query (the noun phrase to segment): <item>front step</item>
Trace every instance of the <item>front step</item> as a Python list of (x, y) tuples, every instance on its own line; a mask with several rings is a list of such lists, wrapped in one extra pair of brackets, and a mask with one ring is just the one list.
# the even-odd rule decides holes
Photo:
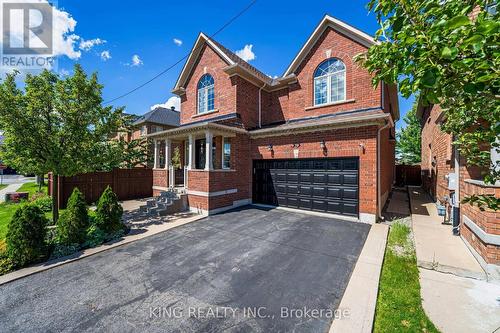
[(179, 212), (186, 211), (188, 207), (187, 202), (187, 196), (184, 190), (178, 189), (175, 189), (167, 191), (162, 191), (159, 196), (152, 199), (146, 201), (146, 205), (140, 206), (140, 211), (156, 217), (159, 216), (165, 216)]

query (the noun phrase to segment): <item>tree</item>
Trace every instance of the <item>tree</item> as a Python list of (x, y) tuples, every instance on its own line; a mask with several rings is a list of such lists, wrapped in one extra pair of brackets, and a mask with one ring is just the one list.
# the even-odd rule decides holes
[(396, 152), (401, 163), (411, 165), (421, 163), (421, 128), (420, 121), (416, 115), (416, 110), (418, 103), (416, 101), (411, 110), (405, 115), (404, 120), (406, 127), (400, 130), (397, 134)]
[(65, 245), (80, 244), (85, 241), (87, 227), (89, 226), (89, 220), (87, 206), (84, 195), (76, 186), (68, 200), (67, 209), (63, 211), (59, 220), (57, 223), (57, 234), (60, 241)]
[(123, 214), (123, 207), (119, 204), (117, 195), (113, 192), (110, 186), (107, 186), (99, 199), (97, 204), (96, 215), (96, 224), (100, 229), (109, 234), (110, 233), (116, 232), (124, 229), (126, 227), (121, 222), (121, 218)]
[[(7, 164), (23, 172), (29, 172), (42, 175), (52, 171), (53, 177), (52, 196), (57, 198), (57, 182), (59, 176), (71, 176), (80, 173), (109, 169), (117, 165), (117, 143), (107, 139), (112, 133), (116, 133), (122, 122), (122, 108), (115, 109), (111, 106), (102, 106), (101, 92), (103, 87), (98, 82), (96, 73), (88, 77), (79, 65), (75, 65), (73, 76), (62, 79), (57, 75), (47, 70), (38, 75), (26, 75), (24, 91), (20, 90), (15, 83), (16, 73), (8, 74), (0, 86), (0, 127), (4, 132), (4, 141), (0, 151), (0, 158)], [(54, 221), (58, 220), (58, 209), (57, 200), (53, 200), (53, 215)]]
[(117, 134), (117, 141), (120, 148), (116, 151), (122, 155), (116, 158), (121, 161), (119, 166), (125, 168), (132, 168), (139, 165), (146, 166), (148, 165), (149, 157), (149, 147), (151, 142), (146, 138), (142, 137), (130, 140), (126, 140), (125, 137), (134, 131), (134, 123), (135, 117), (130, 115), (124, 115), (122, 126)]
[[(379, 42), (370, 48), (366, 54), (358, 56), (357, 60), (373, 74), (373, 84), (377, 85), (382, 81), (390, 84), (397, 83), (403, 96), (408, 98), (411, 94), (420, 93), (422, 105), (441, 104), (446, 120), (442, 129), (454, 136), (461, 155), (465, 157), (467, 165), (481, 166), (485, 171), (484, 179), (486, 183), (493, 183), (500, 179), (500, 165), (491, 163), (490, 147), (498, 151), (500, 144), (497, 139), (500, 134), (500, 81), (499, 77), (500, 59), (498, 48), (500, 41), (500, 22), (498, 13), (491, 13), (486, 10), (487, 0), (370, 0), (368, 8), (374, 12), (381, 27), (375, 35)], [(489, 196), (475, 201), (479, 206), (486, 205), (493, 209), (498, 206), (499, 199)], [(473, 9), (480, 9), (477, 15), (473, 14)]]
[(8, 256), (17, 266), (21, 267), (27, 264), (38, 260), (45, 255), (47, 249), (45, 243), (46, 230), (47, 220), (44, 215), (43, 211), (39, 208), (33, 205), (24, 204), (17, 209), (9, 224), (6, 237), (7, 251)]

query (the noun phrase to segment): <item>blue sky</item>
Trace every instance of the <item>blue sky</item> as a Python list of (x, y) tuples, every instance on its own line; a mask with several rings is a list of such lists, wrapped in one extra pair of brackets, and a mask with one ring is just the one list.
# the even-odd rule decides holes
[[(94, 41), (88, 51), (82, 50), (79, 59), (60, 56), (58, 68), (59, 72), (70, 71), (75, 61), (79, 62), (87, 72), (98, 72), (100, 81), (104, 86), (104, 99), (109, 100), (126, 92), (149, 79), (188, 53), (200, 30), (210, 35), (250, 2), (245, 0), (179, 1), (94, 1), (58, 0), (58, 7), (69, 14), (76, 22), (73, 33), (79, 36), (80, 40)], [(259, 0), (254, 6), (214, 38), (235, 52), (251, 44), (255, 58), (251, 63), (269, 76), (281, 75), (326, 12), (372, 35), (378, 29), (375, 17), (366, 10), (366, 0), (316, 0), (302, 1), (280, 0)], [(183, 64), (179, 64), (167, 73), (135, 93), (113, 103), (117, 106), (126, 106), (126, 112), (140, 114), (147, 112), (152, 105), (166, 102), (172, 96), (171, 91)], [(400, 98), (401, 115), (411, 108), (412, 101), (406, 101)], [(181, 45), (174, 43), (174, 38), (183, 41)], [(131, 58), (136, 54), (135, 65)], [(96, 39), (107, 41), (99, 44)]]

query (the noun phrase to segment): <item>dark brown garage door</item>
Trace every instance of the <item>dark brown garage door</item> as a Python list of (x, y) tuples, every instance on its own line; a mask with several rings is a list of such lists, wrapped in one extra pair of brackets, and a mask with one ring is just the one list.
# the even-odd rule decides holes
[(337, 158), (333, 159), (304, 159), (282, 160), (255, 160), (253, 164), (253, 202), (257, 203), (323, 212), (354, 216), (358, 216), (359, 180), (358, 174), (359, 164), (358, 158)]

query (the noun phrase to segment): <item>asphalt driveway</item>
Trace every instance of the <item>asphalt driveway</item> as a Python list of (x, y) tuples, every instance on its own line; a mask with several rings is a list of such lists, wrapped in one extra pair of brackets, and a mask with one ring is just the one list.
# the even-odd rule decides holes
[(89, 331), (206, 332), (228, 331), (233, 332), (326, 332), (332, 322), (332, 312), (339, 304), (357, 259), (370, 229), (369, 225), (343, 221), (274, 209), (266, 210), (250, 206), (210, 217), (171, 230), (0, 286), (0, 331), (7, 332)]

